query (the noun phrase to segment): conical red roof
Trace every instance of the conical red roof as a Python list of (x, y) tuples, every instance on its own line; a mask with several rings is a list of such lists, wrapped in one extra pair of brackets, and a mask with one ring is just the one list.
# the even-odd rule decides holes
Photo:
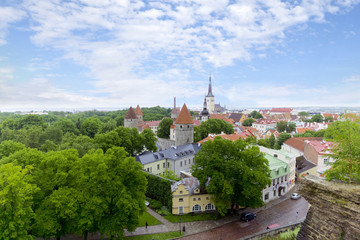
[(132, 107), (130, 107), (127, 113), (124, 118), (127, 119), (137, 119), (137, 117)]
[(139, 106), (138, 104), (135, 111), (136, 115), (143, 115), (143, 114), (140, 107)]
[(184, 104), (175, 122), (175, 124), (192, 124), (194, 123), (192, 118), (187, 108), (186, 104)]

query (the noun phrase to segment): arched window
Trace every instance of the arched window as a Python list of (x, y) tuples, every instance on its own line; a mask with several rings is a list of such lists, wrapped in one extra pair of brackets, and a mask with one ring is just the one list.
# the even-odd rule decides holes
[(194, 212), (201, 211), (201, 205), (197, 204), (193, 206), (192, 211)]
[(211, 203), (207, 204), (205, 207), (205, 211), (210, 210), (214, 210), (215, 208), (213, 204)]

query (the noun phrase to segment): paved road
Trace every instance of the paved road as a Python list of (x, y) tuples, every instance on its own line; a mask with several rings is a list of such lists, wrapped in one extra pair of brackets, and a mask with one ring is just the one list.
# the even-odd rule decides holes
[(255, 220), (249, 222), (245, 222), (237, 221), (226, 224), (220, 227), (209, 230), (204, 232), (192, 235), (186, 236), (179, 239), (186, 240), (194, 239), (199, 240), (234, 240), (257, 233), (266, 230), (267, 226), (277, 223), (281, 226), (293, 223), (305, 218), (308, 210), (308, 203), (303, 197), (298, 200), (294, 200), (288, 199), (270, 208), (259, 211)]

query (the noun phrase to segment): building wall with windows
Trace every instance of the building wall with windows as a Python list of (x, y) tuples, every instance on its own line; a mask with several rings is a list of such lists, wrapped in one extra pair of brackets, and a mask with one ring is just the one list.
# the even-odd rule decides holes
[(266, 203), (287, 193), (290, 188), (289, 188), (292, 184), (292, 180), (289, 180), (289, 175), (290, 171), (289, 166), (288, 164), (269, 154), (265, 153), (265, 157), (269, 162), (269, 167), (271, 171), (270, 174), (271, 178), (271, 182), (263, 191), (263, 201)]
[(211, 195), (206, 193), (200, 189), (199, 181), (196, 178), (193, 177), (189, 178), (185, 178), (180, 181), (173, 184), (172, 187), (172, 214), (180, 215), (189, 213), (194, 212), (202, 212), (215, 210), (214, 204), (211, 201)]

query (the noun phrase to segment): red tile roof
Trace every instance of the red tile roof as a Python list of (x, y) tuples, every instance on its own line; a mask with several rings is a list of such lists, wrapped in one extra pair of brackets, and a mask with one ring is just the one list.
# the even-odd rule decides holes
[(130, 107), (127, 113), (124, 118), (127, 119), (137, 119), (137, 117), (132, 107)]
[(273, 108), (272, 107), (271, 112), (280, 112), (285, 113), (286, 112), (290, 112), (293, 110), (290, 108)]
[(233, 125), (234, 123), (235, 125), (235, 121), (233, 119), (229, 119), (227, 114), (210, 114), (210, 119), (218, 119), (223, 120)]
[(302, 152), (304, 152), (305, 142), (306, 140), (311, 141), (311, 140), (318, 141), (322, 141), (322, 138), (320, 137), (295, 137), (288, 139), (283, 143), (290, 146)]
[(150, 126), (147, 124), (146, 123), (143, 127), (143, 129), (150, 129)]
[(220, 137), (224, 139), (229, 139), (227, 140), (235, 141), (241, 138), (241, 139), (245, 139), (250, 136), (252, 136), (251, 134), (244, 132), (240, 133), (227, 134), (218, 134), (220, 135), (211, 134), (207, 137), (199, 142), (200, 143), (202, 144), (203, 143), (210, 140), (213, 141), (215, 137), (219, 136)]
[(298, 127), (296, 129), (297, 134), (298, 133), (305, 133), (307, 131), (314, 131), (314, 129), (312, 128)]
[(158, 120), (154, 121), (149, 121), (145, 123), (149, 126), (158, 126), (161, 121), (162, 120)]
[(194, 124), (193, 120), (187, 108), (186, 104), (184, 104), (175, 122), (175, 124)]
[(135, 111), (136, 115), (143, 115), (143, 114), (138, 104)]

